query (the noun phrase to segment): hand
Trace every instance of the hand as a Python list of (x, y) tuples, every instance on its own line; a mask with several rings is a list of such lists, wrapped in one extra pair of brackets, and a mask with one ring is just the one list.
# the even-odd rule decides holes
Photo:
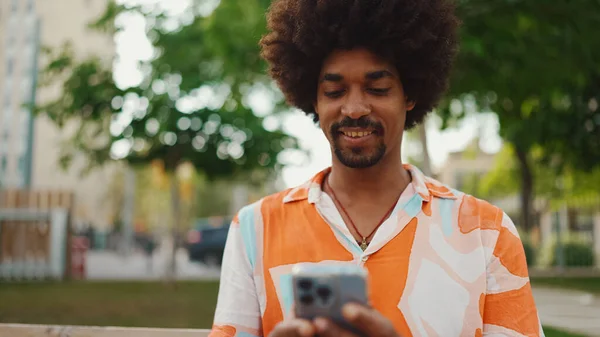
[(309, 321), (301, 319), (291, 319), (283, 321), (276, 325), (272, 332), (269, 335), (269, 337), (314, 337), (316, 333), (316, 330), (313, 324)]
[[(347, 322), (351, 324), (367, 336), (372, 337), (400, 337), (390, 321), (374, 309), (365, 307), (357, 304), (347, 304), (342, 308), (342, 313)], [(340, 327), (328, 319), (322, 318), (317, 318), (314, 322), (314, 326), (319, 337), (359, 337), (353, 333)]]

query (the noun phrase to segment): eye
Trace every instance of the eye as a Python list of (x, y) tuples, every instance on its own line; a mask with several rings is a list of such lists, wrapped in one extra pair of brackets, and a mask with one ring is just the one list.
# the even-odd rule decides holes
[(344, 92), (344, 90), (337, 90), (333, 91), (330, 91), (324, 92), (324, 94), (326, 97), (333, 98), (338, 98), (342, 96)]
[(371, 88), (367, 90), (373, 94), (379, 96), (383, 96), (387, 94), (390, 90), (392, 88)]

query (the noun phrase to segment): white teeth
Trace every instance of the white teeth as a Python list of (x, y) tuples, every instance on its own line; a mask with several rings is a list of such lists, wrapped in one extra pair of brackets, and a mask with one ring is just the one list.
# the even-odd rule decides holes
[(364, 137), (369, 135), (373, 132), (356, 132), (352, 131), (354, 132), (343, 132), (344, 134), (345, 135), (349, 137), (356, 138)]

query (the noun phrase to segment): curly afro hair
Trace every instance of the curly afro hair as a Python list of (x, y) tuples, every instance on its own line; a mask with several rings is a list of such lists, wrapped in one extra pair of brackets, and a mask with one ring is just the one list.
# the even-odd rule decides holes
[(269, 64), (269, 72), (285, 96), (288, 103), (302, 110), (318, 122), (318, 115), (314, 112), (319, 74), (324, 60), (333, 50), (360, 47), (366, 48), (396, 65), (407, 97), (417, 105), (407, 116), (406, 130), (422, 122), (426, 114), (434, 108), (447, 88), (453, 61), (458, 49), (457, 32), (459, 21), (455, 15), (453, 2), (446, 0), (274, 0), (267, 14), (268, 33), (261, 39), (262, 56)]

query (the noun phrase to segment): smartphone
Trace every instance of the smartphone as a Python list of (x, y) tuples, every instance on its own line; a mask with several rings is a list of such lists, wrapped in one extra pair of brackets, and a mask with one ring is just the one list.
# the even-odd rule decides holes
[(317, 317), (323, 317), (328, 318), (341, 327), (361, 336), (365, 335), (344, 320), (342, 313), (342, 307), (347, 303), (352, 302), (367, 306), (368, 302), (367, 285), (368, 273), (366, 269), (358, 265), (333, 263), (325, 264), (299, 264), (293, 267), (292, 274), (294, 305), (294, 312), (296, 317), (311, 320)]

